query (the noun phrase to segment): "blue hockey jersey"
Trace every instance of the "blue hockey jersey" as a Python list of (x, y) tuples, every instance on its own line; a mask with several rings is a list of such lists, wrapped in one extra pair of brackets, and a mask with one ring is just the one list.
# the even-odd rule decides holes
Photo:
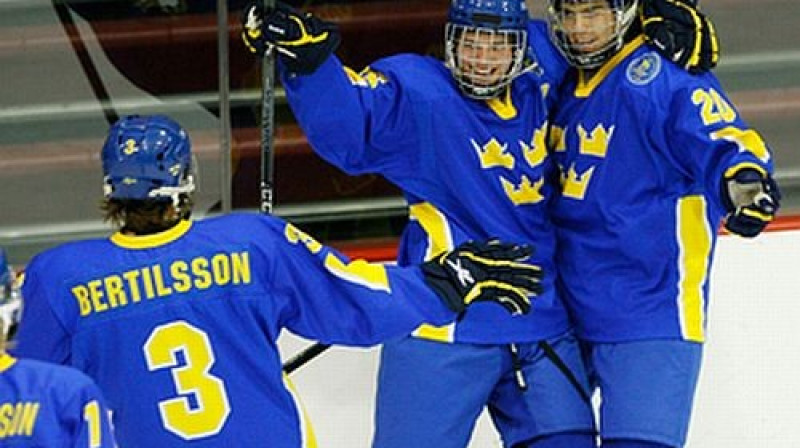
[[(546, 149), (547, 115), (554, 87), (545, 68), (517, 77), (505, 96), (488, 101), (470, 99), (461, 93), (447, 67), (435, 58), (406, 54), (379, 60), (358, 75), (332, 56), (312, 75), (282, 77), (288, 100), (311, 145), (320, 156), (349, 174), (378, 173), (402, 189), (409, 205), (410, 222), (402, 236), (398, 259), (401, 265), (418, 263), (470, 239), (483, 240), (492, 237), (534, 245), (536, 252), (531, 260), (545, 269), (544, 293), (534, 300), (532, 313), (525, 316), (510, 316), (499, 307), (472, 305), (458, 322), (438, 329), (426, 325), (413, 334), (433, 340), (478, 343), (532, 342), (561, 333), (569, 328), (566, 312), (553, 287), (555, 275), (554, 256), (555, 231), (546, 210), (558, 183), (552, 177), (556, 172)], [(540, 26), (532, 37), (544, 45), (551, 46)]]
[(369, 345), (406, 334), (422, 323), (444, 324), (456, 317), (425, 284), (421, 269), (350, 262), (291, 225), (273, 217), (253, 214), (235, 214), (196, 222), (184, 221), (166, 232), (137, 238), (118, 233), (109, 238), (69, 243), (38, 255), (29, 263), (23, 287), (25, 301), (16, 354), (75, 366), (96, 380), (113, 411), (116, 436), (121, 447), (249, 447), (292, 448), (316, 446), (308, 426), (283, 375), (276, 341), (283, 328), (310, 339), (336, 344)]
[(578, 71), (563, 85), (551, 132), (551, 144), (562, 173), (563, 193), (554, 210), (559, 232), (559, 268), (566, 300), (574, 312), (580, 336), (595, 341), (608, 342), (652, 338), (673, 338), (700, 342), (704, 340), (711, 267), (717, 231), (724, 213), (721, 197), (723, 175), (745, 166), (772, 173), (772, 157), (760, 135), (744, 123), (712, 73), (695, 77), (665, 60), (640, 37), (627, 45), (590, 78)]
[(97, 386), (85, 375), (75, 369), (26, 359), (17, 359), (0, 351), (0, 447), (37, 448), (115, 448), (105, 403)]

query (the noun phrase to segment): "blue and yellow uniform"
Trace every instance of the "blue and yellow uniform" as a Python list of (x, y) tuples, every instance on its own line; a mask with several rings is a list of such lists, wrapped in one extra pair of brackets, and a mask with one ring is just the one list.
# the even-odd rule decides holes
[(0, 447), (39, 448), (115, 448), (106, 406), (99, 389), (88, 377), (75, 369), (27, 359), (17, 359), (0, 351)]
[[(532, 74), (517, 79), (504, 97), (487, 102), (469, 99), (459, 91), (445, 65), (436, 59), (408, 54), (381, 59), (359, 74), (347, 69), (334, 55), (310, 76), (284, 77), (288, 100), (316, 153), (349, 174), (379, 173), (402, 189), (409, 205), (410, 223), (402, 235), (398, 258), (400, 265), (420, 263), (467, 240), (482, 240), (493, 237), (532, 245), (537, 250), (530, 261), (549, 273), (554, 272), (555, 230), (546, 212), (555, 187), (547, 178), (555, 174), (546, 150), (547, 110), (551, 85)], [(529, 316), (509, 316), (501, 307), (478, 305), (469, 308), (461, 320), (445, 328), (421, 328), (415, 333), (420, 337), (448, 342), (501, 343), (536, 341), (565, 332), (569, 327), (566, 313), (552, 286), (555, 276), (549, 274), (544, 280), (545, 291), (536, 300)]]
[[(481, 240), (491, 237), (532, 245), (536, 251), (530, 261), (545, 271), (544, 291), (534, 302), (530, 315), (513, 317), (492, 306), (472, 305), (457, 322), (442, 327), (424, 326), (414, 331), (413, 337), (385, 344), (381, 356), (374, 447), (425, 446), (466, 446), (478, 415), (488, 403), (504, 441), (510, 445), (554, 432), (592, 431), (591, 412), (574, 388), (537, 347), (537, 341), (550, 340), (579, 379), (585, 376), (567, 314), (555, 288), (555, 230), (547, 211), (557, 185), (557, 173), (546, 148), (547, 119), (560, 71), (554, 75), (544, 67), (519, 76), (500, 97), (483, 101), (464, 96), (442, 60), (405, 53), (379, 60), (357, 74), (332, 56), (311, 74), (295, 77), (282, 70), (288, 101), (316, 153), (348, 174), (379, 173), (400, 188), (408, 202), (410, 220), (401, 237), (398, 259), (400, 265), (419, 263), (468, 240)], [(509, 349), (511, 342), (519, 345), (520, 370), (530, 387), (522, 394), (515, 381)], [(531, 24), (531, 45), (546, 45), (549, 57), (557, 56), (542, 23)], [(561, 59), (557, 67), (562, 71), (566, 65)]]
[(164, 232), (146, 236), (129, 236), (118, 232), (111, 237), (66, 244), (36, 256), (28, 266), (22, 294), (26, 297), (16, 354), (75, 366), (97, 381), (113, 412), (116, 435), (121, 446), (176, 447), (235, 446), (316, 447), (311, 430), (283, 373), (276, 340), (284, 327), (301, 336), (334, 344), (369, 345), (406, 333), (424, 322), (441, 325), (456, 317), (425, 284), (421, 270), (350, 262), (291, 225), (273, 217), (251, 214), (237, 214), (198, 222), (184, 221)]
[(693, 76), (664, 59), (640, 37), (629, 42), (591, 76), (576, 69), (563, 85), (549, 140), (562, 173), (562, 194), (553, 210), (559, 233), (558, 266), (565, 299), (574, 317), (578, 336), (591, 343), (590, 358), (603, 392), (602, 433), (604, 439), (625, 438), (646, 440), (682, 447), (686, 435), (705, 333), (711, 268), (717, 234), (724, 212), (721, 180), (742, 168), (752, 168), (764, 174), (773, 172), (771, 153), (758, 133), (745, 124), (712, 73)]
[(669, 338), (703, 342), (711, 264), (717, 231), (725, 213), (721, 198), (723, 174), (748, 165), (772, 174), (772, 158), (761, 136), (745, 124), (712, 73), (694, 77), (664, 59), (639, 38), (626, 46), (591, 79), (575, 76), (565, 84), (551, 132), (554, 152), (562, 171), (563, 193), (555, 208), (561, 244), (558, 263), (567, 300), (575, 312), (579, 335), (586, 340), (609, 342), (642, 339)]

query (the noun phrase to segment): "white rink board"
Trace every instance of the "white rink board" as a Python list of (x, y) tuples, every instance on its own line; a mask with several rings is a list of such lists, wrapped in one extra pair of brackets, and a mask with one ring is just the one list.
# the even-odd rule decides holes
[[(712, 298), (709, 314), (710, 321), (703, 368), (687, 447), (766, 448), (800, 448), (800, 285), (800, 230), (768, 233), (754, 240), (726, 236), (720, 237), (712, 278)], [(379, 349), (356, 349), (335, 347), (296, 372), (292, 377), (314, 426), (320, 448), (349, 448), (368, 447), (372, 431), (372, 417)], [(502, 446), (485, 414), (478, 423), (470, 448), (490, 448)], [(305, 347), (307, 342), (286, 334), (280, 344), (285, 359)]]

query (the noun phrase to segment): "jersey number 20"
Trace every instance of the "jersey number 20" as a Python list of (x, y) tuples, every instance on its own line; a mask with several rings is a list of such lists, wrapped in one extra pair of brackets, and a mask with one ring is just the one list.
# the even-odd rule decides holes
[[(208, 337), (206, 333), (184, 321), (175, 321), (155, 328), (143, 346), (145, 356), (149, 370), (170, 369), (178, 396), (158, 402), (162, 421), (166, 429), (187, 440), (192, 440), (216, 434), (222, 429), (230, 413), (230, 407), (224, 382), (208, 372), (216, 360)], [(185, 361), (181, 363), (177, 356), (180, 351)], [(194, 406), (190, 403), (189, 394), (194, 398)]]

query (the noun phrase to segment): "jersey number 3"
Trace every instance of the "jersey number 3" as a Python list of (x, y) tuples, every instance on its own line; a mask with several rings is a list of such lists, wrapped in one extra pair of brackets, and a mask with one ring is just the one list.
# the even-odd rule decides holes
[[(230, 413), (230, 407), (224, 382), (208, 372), (216, 360), (208, 337), (206, 333), (184, 321), (176, 321), (156, 327), (150, 335), (143, 348), (149, 370), (170, 369), (178, 397), (159, 401), (160, 416), (166, 429), (187, 440), (192, 440), (216, 434), (222, 429)], [(184, 362), (178, 360), (178, 353), (182, 354)], [(190, 395), (194, 403), (190, 402)]]

